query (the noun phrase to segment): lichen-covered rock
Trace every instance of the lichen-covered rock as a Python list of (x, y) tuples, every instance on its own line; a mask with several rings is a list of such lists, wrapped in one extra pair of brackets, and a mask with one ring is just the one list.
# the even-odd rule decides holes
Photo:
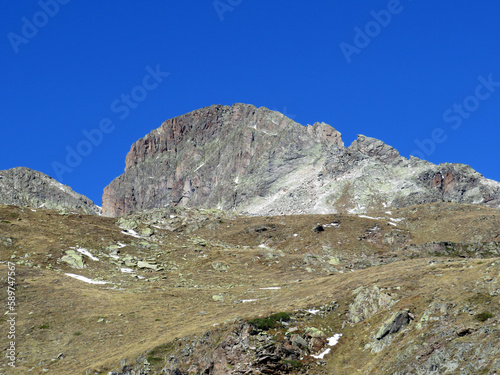
[(73, 250), (68, 250), (65, 255), (61, 258), (61, 260), (67, 263), (73, 268), (77, 269), (81, 269), (85, 268), (85, 266), (83, 258), (81, 254)]
[(393, 294), (381, 289), (377, 286), (372, 286), (374, 287), (359, 288), (353, 292), (356, 296), (349, 308), (348, 317), (351, 322), (358, 323), (372, 316), (380, 310), (386, 309), (392, 306), (396, 301)]

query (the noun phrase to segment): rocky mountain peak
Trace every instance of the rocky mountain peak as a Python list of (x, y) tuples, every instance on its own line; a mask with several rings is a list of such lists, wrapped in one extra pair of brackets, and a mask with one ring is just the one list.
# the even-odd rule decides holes
[(344, 148), (340, 133), (328, 125), (320, 123), (304, 127), (278, 112), (245, 104), (235, 104), (231, 106), (212, 105), (166, 121), (157, 129), (133, 144), (126, 158), (125, 173), (104, 189), (103, 204), (105, 214), (114, 216), (131, 211), (173, 205), (235, 209), (255, 198), (268, 195), (277, 182), (306, 165), (314, 163), (326, 149)]
[(446, 201), (462, 203), (480, 203), (495, 207), (500, 206), (500, 183), (488, 180), (468, 166), (457, 164), (436, 165), (416, 158), (406, 159), (395, 149), (379, 140), (361, 135), (348, 147), (344, 147), (340, 133), (328, 124), (317, 122), (312, 125), (303, 126), (276, 111), (239, 103), (232, 106), (214, 105), (185, 114), (166, 121), (161, 126), (133, 144), (126, 158), (125, 173), (115, 179), (103, 191), (103, 211), (105, 215), (116, 216), (139, 210), (176, 206), (225, 209), (252, 215), (271, 215), (342, 212), (364, 213), (389, 207), (397, 208), (415, 204)]
[(43, 208), (74, 211), (84, 213), (96, 215), (101, 213), (101, 209), (86, 197), (75, 192), (69, 187), (60, 183), (51, 177), (38, 171), (23, 167), (18, 167), (7, 170), (0, 170), (0, 203), (5, 204), (23, 206), (28, 206), (36, 208)]
[(387, 145), (383, 141), (373, 138), (362, 135), (358, 135), (357, 139), (349, 147), (350, 150), (360, 153), (369, 157), (377, 158), (378, 160), (386, 162), (388, 161), (392, 161), (400, 157), (399, 152), (391, 146)]

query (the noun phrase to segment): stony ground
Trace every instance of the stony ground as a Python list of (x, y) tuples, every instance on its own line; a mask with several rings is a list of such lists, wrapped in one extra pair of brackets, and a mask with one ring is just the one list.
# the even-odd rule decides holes
[[(262, 217), (244, 217), (213, 210), (179, 210), (154, 211), (119, 219), (0, 205), (0, 279), (3, 286), (0, 296), (7, 309), (8, 263), (15, 264), (17, 357), (16, 370), (9, 367), (5, 358), (1, 361), (0, 373), (11, 374), (154, 374), (158, 373), (175, 374), (305, 373), (310, 374), (493, 374), (500, 371), (500, 332), (498, 327), (500, 282), (500, 211), (479, 206), (440, 203), (362, 215), (317, 215)], [(8, 350), (7, 315), (1, 317), (3, 351)], [(91, 284), (66, 274), (85, 276)], [(266, 318), (277, 313), (286, 313), (276, 320)]]

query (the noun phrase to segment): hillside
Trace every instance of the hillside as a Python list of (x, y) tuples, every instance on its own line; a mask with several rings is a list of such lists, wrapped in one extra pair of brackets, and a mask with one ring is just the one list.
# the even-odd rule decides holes
[[(7, 374), (225, 374), (382, 374), (492, 374), (500, 370), (499, 296), (500, 290), (500, 210), (477, 205), (434, 203), (378, 212), (373, 216), (345, 214), (251, 217), (215, 210), (175, 208), (147, 211), (119, 219), (0, 205), (0, 272), (2, 283), (7, 284), (7, 261), (16, 265), (18, 364), (14, 372), (3, 363), (0, 372)], [(83, 276), (100, 284), (89, 284), (67, 274)], [(2, 300), (7, 300), (6, 288), (2, 288)]]

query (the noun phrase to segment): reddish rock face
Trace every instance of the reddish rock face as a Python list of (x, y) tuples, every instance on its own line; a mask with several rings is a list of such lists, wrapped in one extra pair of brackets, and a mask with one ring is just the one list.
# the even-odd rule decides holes
[(447, 172), (443, 180), (443, 189), (445, 193), (450, 192), (453, 187), (455, 186), (455, 182), (453, 174), (451, 172)]
[(439, 173), (438, 171), (432, 180), (431, 184), (431, 188), (437, 188), (443, 192), (444, 194), (453, 192), (452, 191), (452, 190), (456, 183), (456, 181), (452, 172), (447, 172), (443, 178), (443, 176), (440, 171)]

